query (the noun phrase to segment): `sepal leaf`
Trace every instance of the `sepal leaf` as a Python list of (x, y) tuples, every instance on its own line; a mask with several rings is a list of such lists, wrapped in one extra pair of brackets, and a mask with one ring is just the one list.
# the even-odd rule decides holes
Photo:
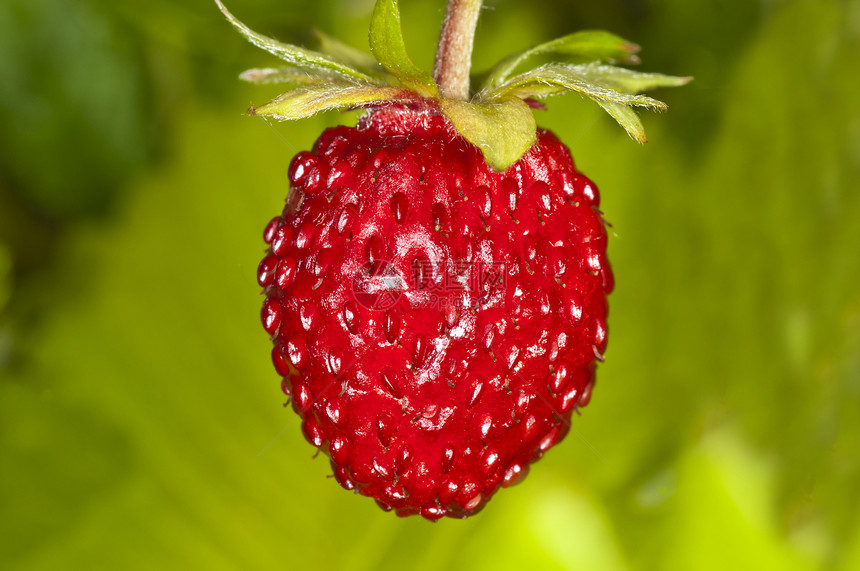
[(377, 0), (372, 14), (369, 39), (371, 51), (382, 66), (396, 78), (403, 85), (424, 96), (434, 97), (438, 94), (438, 90), (430, 74), (416, 66), (408, 56), (403, 37), (397, 0)]
[(374, 77), (385, 78), (388, 74), (375, 58), (373, 55), (344, 43), (334, 37), (330, 36), (319, 30), (313, 30), (319, 43), (319, 50), (330, 58), (340, 62)]
[(647, 138), (645, 134), (644, 128), (638, 115), (630, 106), (615, 101), (607, 100), (594, 100), (618, 122), (634, 140), (643, 144), (647, 142)]
[(655, 73), (645, 73), (608, 65), (589, 64), (591, 65), (580, 66), (579, 73), (589, 81), (619, 91), (632, 94), (663, 87), (677, 87), (685, 85), (691, 81), (692, 77), (685, 77), (673, 76)]
[(609, 100), (628, 105), (665, 109), (665, 104), (649, 97), (617, 90), (606, 84), (599, 77), (592, 74), (590, 66), (548, 64), (526, 73), (514, 77), (494, 90), (484, 93), (483, 97), (490, 100), (503, 100), (513, 96), (522, 99), (543, 97), (573, 91), (596, 100)]
[(657, 87), (684, 85), (691, 79), (658, 74), (640, 73), (612, 66), (595, 64), (578, 65), (548, 64), (528, 72), (515, 76), (496, 88), (480, 94), (487, 100), (503, 100), (513, 97), (522, 99), (539, 98), (572, 91), (580, 94), (596, 102), (605, 110), (636, 140), (645, 143), (646, 139), (643, 127), (633, 107), (642, 107), (658, 110), (666, 110), (666, 105), (662, 102), (637, 92)]
[[(582, 31), (562, 37), (508, 57), (489, 72), (481, 89), (471, 101), (442, 97), (432, 76), (414, 64), (407, 53), (401, 27), (398, 0), (376, 0), (372, 16), (369, 40), (372, 56), (317, 31), (322, 53), (283, 43), (252, 31), (233, 16), (219, 0), (215, 0), (225, 17), (250, 42), (285, 61), (287, 66), (251, 69), (239, 76), (244, 80), (256, 83), (285, 83), (290, 90), (263, 106), (248, 110), (252, 114), (287, 120), (304, 118), (329, 109), (379, 107), (393, 103), (410, 104), (425, 98), (432, 98), (461, 135), (480, 149), (489, 165), (497, 171), (505, 171), (525, 154), (536, 140), (536, 125), (531, 107), (540, 108), (539, 98), (572, 91), (594, 100), (615, 119), (637, 141), (646, 142), (644, 130), (634, 107), (665, 110), (665, 104), (640, 93), (653, 88), (681, 86), (692, 78), (637, 72), (607, 64), (616, 63), (638, 63), (638, 46), (616, 35), (602, 31)], [(560, 56), (569, 63), (549, 63), (533, 67), (547, 58), (542, 56)], [(533, 69), (520, 73), (529, 64)]]
[(286, 92), (267, 104), (260, 107), (248, 109), (251, 115), (267, 116), (281, 120), (289, 120), (306, 118), (321, 112), (336, 109), (350, 109), (389, 103), (414, 101), (419, 97), (413, 91), (399, 87), (383, 86), (359, 86), (344, 81), (337, 83), (329, 82), (323, 85), (314, 85), (295, 89)]
[(461, 135), (481, 150), (488, 165), (498, 172), (503, 172), (523, 156), (536, 140), (536, 124), (532, 110), (524, 101), (514, 98), (504, 101), (490, 101), (474, 100), (470, 102), (440, 97), (439, 103), (442, 111)]
[(251, 43), (283, 60), (291, 66), (310, 71), (326, 71), (341, 79), (355, 83), (378, 83), (378, 80), (349, 66), (334, 60), (319, 53), (297, 46), (280, 42), (253, 31), (232, 15), (220, 0), (215, 0), (220, 10), (231, 24)]
[(615, 62), (627, 64), (634, 64), (640, 62), (635, 54), (640, 50), (639, 46), (612, 33), (596, 30), (589, 30), (573, 33), (507, 57), (494, 67), (485, 79), (482, 89), (492, 89), (502, 84), (523, 64), (540, 55), (562, 55), (571, 63), (580, 64), (594, 62)]
[(241, 80), (257, 84), (275, 84), (310, 85), (324, 83), (328, 83), (342, 79), (338, 74), (329, 72), (324, 70), (317, 70), (309, 71), (293, 67), (279, 67), (277, 68), (255, 68), (244, 71), (238, 76)]

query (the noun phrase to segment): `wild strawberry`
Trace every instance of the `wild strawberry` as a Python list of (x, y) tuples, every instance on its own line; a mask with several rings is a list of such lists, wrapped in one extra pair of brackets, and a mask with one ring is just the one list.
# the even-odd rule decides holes
[[(596, 186), (576, 169), (569, 151), (551, 132), (536, 129), (529, 105), (531, 98), (574, 89), (596, 100), (637, 138), (645, 140), (631, 105), (662, 106), (658, 101), (632, 94), (648, 87), (683, 84), (687, 79), (633, 72), (600, 63), (601, 59), (631, 61), (635, 46), (602, 31), (574, 34), (507, 59), (491, 71), (483, 88), (468, 102), (467, 54), (455, 44), (466, 32), (469, 53), (479, 1), (451, 2), (444, 26), (434, 80), (413, 65), (403, 49), (395, 0), (378, 0), (372, 21), (371, 46), (381, 68), (326, 37), (332, 55), (326, 56), (270, 40), (248, 30), (221, 7), (233, 24), (251, 41), (288, 61), (290, 68), (246, 71), (246, 80), (303, 83), (252, 114), (296, 118), (334, 107), (370, 107), (357, 126), (326, 129), (310, 152), (298, 153), (290, 165), (290, 190), (284, 210), (264, 230), (268, 250), (257, 272), (266, 296), (261, 318), (275, 345), (271, 356), (309, 443), (328, 454), (335, 477), (342, 486), (376, 499), (382, 508), (406, 515), (465, 517), (479, 511), (500, 487), (520, 482), (532, 463), (566, 435), (574, 409), (590, 401), (596, 361), (602, 361), (607, 339), (607, 296), (613, 286)], [(515, 75), (535, 54), (558, 53), (585, 64), (549, 64)]]

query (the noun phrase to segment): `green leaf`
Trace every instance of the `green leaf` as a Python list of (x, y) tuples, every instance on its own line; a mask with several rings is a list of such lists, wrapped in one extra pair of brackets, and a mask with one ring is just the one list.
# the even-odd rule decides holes
[(346, 44), (335, 38), (330, 36), (319, 30), (313, 30), (319, 42), (319, 47), (320, 51), (335, 60), (362, 71), (369, 75), (380, 76), (386, 73), (374, 56), (370, 54)]
[(281, 120), (302, 119), (324, 111), (345, 108), (359, 108), (367, 105), (390, 102), (414, 100), (417, 96), (414, 92), (403, 88), (384, 86), (358, 86), (345, 82), (335, 84), (329, 83), (322, 85), (317, 85), (300, 88), (286, 92), (271, 102), (258, 108), (252, 107), (248, 112), (253, 115), (269, 116)]
[(383, 67), (393, 75), (400, 83), (424, 96), (431, 97), (436, 96), (438, 91), (430, 74), (416, 66), (408, 56), (403, 37), (397, 0), (377, 0), (372, 16), (370, 30), (370, 47), (373, 54)]
[(536, 140), (536, 124), (532, 110), (522, 100), (513, 98), (506, 101), (478, 101), (469, 102), (453, 99), (441, 98), (439, 102), (443, 112), (462, 136), (481, 149), (488, 164), (498, 172), (503, 172), (523, 156)]
[(295, 67), (306, 70), (310, 73), (325, 71), (336, 77), (355, 83), (379, 83), (378, 80), (349, 66), (329, 58), (319, 53), (272, 39), (251, 30), (231, 14), (220, 0), (215, 0), (219, 8), (230, 23), (252, 44), (274, 55)]
[(488, 100), (503, 100), (512, 96), (522, 99), (534, 97), (543, 97), (571, 91), (577, 92), (597, 101), (613, 101), (627, 105), (665, 110), (665, 104), (650, 97), (615, 90), (607, 83), (603, 82), (603, 77), (592, 72), (592, 66), (579, 65), (549, 64), (520, 75), (516, 76), (497, 88), (481, 95)]
[(579, 93), (598, 103), (605, 110), (636, 140), (642, 143), (647, 141), (642, 124), (632, 107), (644, 107), (657, 110), (665, 110), (666, 106), (663, 102), (634, 92), (654, 87), (686, 84), (690, 79), (654, 74), (643, 74), (609, 66), (556, 64), (543, 66), (532, 71), (516, 76), (494, 90), (481, 95), (488, 100), (503, 100), (510, 97), (524, 98), (538, 98), (571, 91)]
[(661, 87), (677, 87), (685, 85), (691, 81), (693, 77), (682, 77), (653, 73), (638, 72), (610, 65), (589, 64), (584, 66), (579, 66), (579, 73), (593, 83), (627, 93), (633, 94)]
[(624, 104), (614, 101), (595, 99), (595, 101), (617, 121), (635, 141), (645, 144), (647, 140), (642, 123), (637, 113), (630, 107)]
[(486, 79), (482, 89), (492, 89), (504, 83), (515, 71), (522, 64), (538, 55), (561, 55), (565, 56), (574, 63), (585, 63), (599, 61), (615, 61), (628, 64), (638, 63), (638, 59), (634, 54), (640, 50), (639, 46), (609, 32), (589, 30), (573, 33), (540, 45), (525, 51), (514, 54), (504, 59), (492, 69)]
[(335, 81), (342, 80), (340, 75), (323, 70), (314, 70), (313, 72), (293, 67), (281, 67), (277, 68), (256, 68), (247, 70), (241, 73), (239, 77), (241, 80), (257, 84), (273, 84), (282, 83), (302, 85), (310, 85)]

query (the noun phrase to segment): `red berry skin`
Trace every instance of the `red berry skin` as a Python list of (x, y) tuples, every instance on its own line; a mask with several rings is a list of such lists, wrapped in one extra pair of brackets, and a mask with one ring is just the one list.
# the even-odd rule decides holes
[(607, 295), (614, 285), (606, 254), (607, 235), (599, 212), (597, 187), (576, 169), (569, 151), (551, 132), (539, 130), (537, 143), (504, 174), (490, 170), (478, 149), (459, 136), (447, 120), (431, 107), (420, 110), (389, 106), (365, 114), (358, 126), (326, 129), (310, 152), (298, 153), (290, 167), (291, 188), (284, 211), (263, 232), (269, 247), (257, 273), (266, 297), (262, 320), (275, 345), (272, 358), (308, 441), (328, 455), (337, 481), (344, 487), (375, 499), (384, 510), (434, 520), (444, 516), (462, 518), (478, 512), (500, 487), (512, 485), (524, 478), (530, 465), (566, 435), (573, 410), (590, 400), (596, 364), (606, 349)]

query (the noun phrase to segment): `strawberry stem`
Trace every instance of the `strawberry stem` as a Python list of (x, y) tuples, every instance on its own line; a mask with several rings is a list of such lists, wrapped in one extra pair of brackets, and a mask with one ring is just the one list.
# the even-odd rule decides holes
[(445, 17), (443, 23), (436, 55), (433, 76), (442, 97), (467, 101), (469, 97), (471, 57), (475, 30), (481, 6), (483, 0), (448, 0)]

